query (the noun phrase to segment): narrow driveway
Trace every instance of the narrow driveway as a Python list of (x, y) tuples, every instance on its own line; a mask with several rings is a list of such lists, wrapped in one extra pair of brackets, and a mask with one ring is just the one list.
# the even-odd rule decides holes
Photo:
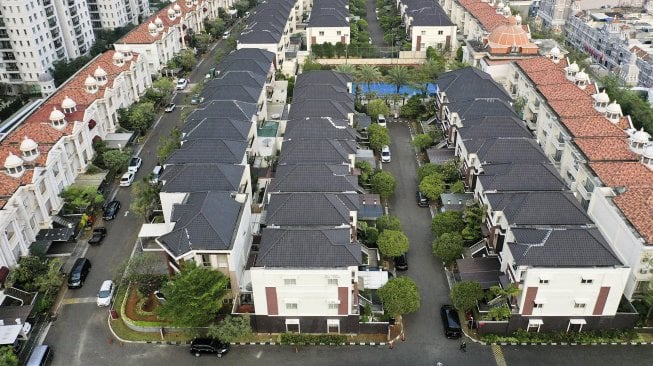
[(365, 20), (367, 21), (368, 25), (368, 30), (372, 39), (372, 44), (376, 46), (380, 47), (384, 46), (383, 36), (384, 34), (382, 29), (379, 24), (376, 14), (376, 0), (367, 0), (366, 7), (367, 16)]
[(458, 351), (459, 342), (445, 338), (439, 311), (440, 306), (449, 303), (449, 291), (442, 265), (432, 254), (431, 245), (433, 238), (430, 228), (431, 218), (429, 210), (417, 206), (415, 196), (417, 188), (416, 172), (417, 168), (415, 151), (411, 144), (411, 139), (408, 124), (399, 122), (388, 122), (392, 141), (391, 145), (392, 163), (384, 164), (383, 169), (391, 173), (397, 179), (397, 186), (394, 194), (389, 201), (389, 213), (398, 217), (402, 223), (403, 229), (410, 241), (410, 248), (407, 255), (408, 269), (405, 274), (413, 279), (419, 287), (421, 298), (421, 307), (418, 312), (406, 316), (404, 321), (407, 339), (405, 343), (399, 343), (397, 347), (406, 347), (432, 354), (431, 360), (440, 360), (446, 364), (470, 364), (474, 362), (479, 365), (493, 364), (490, 348), (468, 342), (468, 353), (462, 353)]

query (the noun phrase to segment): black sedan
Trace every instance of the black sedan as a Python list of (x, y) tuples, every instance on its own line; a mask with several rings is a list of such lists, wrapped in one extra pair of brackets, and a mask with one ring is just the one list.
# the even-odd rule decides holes
[(190, 353), (195, 355), (197, 358), (203, 354), (211, 354), (215, 355), (219, 358), (226, 354), (229, 350), (230, 347), (228, 343), (223, 342), (217, 339), (209, 338), (195, 338), (191, 343), (190, 349)]
[(103, 219), (106, 220), (112, 220), (116, 217), (119, 210), (121, 206), (120, 202), (116, 200), (110, 202), (104, 206), (104, 210)]

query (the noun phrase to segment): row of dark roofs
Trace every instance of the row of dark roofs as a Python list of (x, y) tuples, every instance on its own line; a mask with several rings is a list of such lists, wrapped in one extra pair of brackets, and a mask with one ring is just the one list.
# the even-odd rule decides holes
[(268, 187), (269, 199), (260, 248), (255, 265), (261, 267), (306, 268), (340, 268), (360, 265), (362, 260), (361, 245), (353, 239), (350, 212), (355, 211), (360, 217), (365, 201), (349, 164), (356, 152), (355, 133), (349, 123), (348, 113), (353, 113), (353, 101), (348, 94), (348, 84), (352, 81), (347, 75), (331, 71), (313, 71), (298, 75), (293, 100), (290, 111), (276, 175)]
[(348, 9), (349, 1), (345, 0), (314, 0), (313, 5), (308, 23), (308, 27), (349, 27), (349, 11)]
[(428, 0), (400, 0), (401, 6), (405, 6), (405, 15), (412, 18), (411, 26), (452, 26), (454, 25), (440, 5), (436, 1)]
[(265, 0), (255, 7), (247, 19), (245, 29), (237, 37), (238, 43), (255, 45), (260, 44), (277, 44), (281, 41), (284, 34), (285, 27), (294, 12), (295, 0)]
[(476, 183), (481, 185), (491, 210), (503, 212), (515, 239), (506, 242), (517, 265), (556, 267), (621, 266), (622, 264), (573, 194), (566, 187), (563, 180), (525, 125), (515, 114), (510, 96), (487, 74), (475, 68), (465, 68), (440, 75), (437, 82), (440, 91), (446, 95), (446, 107), (459, 115), (462, 127), (454, 127), (456, 141), (463, 145), (468, 154), (476, 154), (481, 167)]
[(193, 250), (229, 250), (232, 246), (243, 210), (250, 208), (235, 199), (234, 193), (239, 191), (242, 179), (246, 173), (246, 151), (255, 133), (259, 98), (265, 91), (268, 76), (272, 73), (274, 54), (268, 51), (252, 48), (234, 51), (226, 57), (219, 66), (219, 76), (206, 82), (201, 95), (204, 100), (186, 119), (181, 129), (181, 147), (170, 154), (164, 163), (164, 171), (160, 179), (162, 183), (161, 194), (187, 193), (185, 201), (172, 207), (171, 221), (175, 223), (173, 230), (157, 239), (174, 255), (180, 257)]

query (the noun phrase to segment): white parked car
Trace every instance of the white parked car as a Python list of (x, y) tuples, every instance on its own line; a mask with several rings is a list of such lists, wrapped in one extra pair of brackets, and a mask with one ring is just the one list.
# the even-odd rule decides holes
[(120, 186), (124, 187), (128, 187), (133, 183), (135, 175), (136, 174), (132, 172), (128, 172), (124, 174), (123, 175), (120, 180)]
[(176, 85), (176, 90), (184, 90), (186, 87), (188, 83), (188, 80), (183, 78), (179, 78)]
[(109, 280), (105, 280), (102, 284), (101, 288), (97, 295), (97, 305), (101, 307), (105, 307), (110, 305), (112, 297), (114, 290), (114, 285), (113, 281)]
[(382, 148), (381, 153), (381, 161), (385, 163), (387, 163), (391, 162), (391, 154), (390, 149), (388, 145), (384, 145)]
[(130, 160), (130, 162), (128, 168), (128, 172), (131, 172), (136, 173), (139, 169), (142, 164), (142, 159), (138, 157), (132, 157)]

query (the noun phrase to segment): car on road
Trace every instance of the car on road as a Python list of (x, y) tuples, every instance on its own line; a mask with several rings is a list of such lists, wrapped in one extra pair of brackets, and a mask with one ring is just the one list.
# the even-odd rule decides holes
[(428, 207), (429, 205), (429, 200), (421, 191), (417, 191), (416, 194), (417, 203), (419, 207)]
[(103, 219), (106, 220), (112, 220), (116, 217), (121, 205), (120, 201), (114, 200), (105, 205), (104, 208)]
[(377, 122), (380, 126), (388, 128), (387, 127), (387, 121), (384, 115), (380, 114), (379, 114), (377, 118)]
[(133, 183), (135, 175), (134, 172), (125, 172), (127, 173), (123, 174), (120, 180), (120, 186), (123, 187), (129, 187)]
[(222, 38), (223, 39), (228, 39), (230, 35), (230, 31), (225, 31), (224, 33), (223, 31)]
[(69, 274), (68, 281), (68, 285), (67, 283), (69, 289), (81, 288), (91, 268), (91, 262), (87, 258), (81, 257), (75, 261)]
[(139, 169), (142, 164), (142, 159), (138, 157), (132, 157), (129, 164), (128, 169), (127, 171), (130, 172), (136, 173)]
[(97, 306), (105, 307), (110, 305), (114, 290), (114, 285), (113, 281), (109, 280), (105, 280), (102, 284), (100, 289), (97, 295)]
[(177, 79), (176, 90), (184, 90), (186, 87), (188, 83), (188, 80), (183, 78)]
[(176, 104), (172, 103), (170, 103), (165, 106), (164, 110), (166, 113), (170, 113), (174, 111), (176, 108)]
[(105, 227), (95, 227), (97, 228), (93, 229), (92, 236), (89, 240), (88, 243), (91, 245), (95, 245), (100, 244), (103, 240), (107, 233), (107, 231)]
[(191, 99), (190, 101), (191, 105), (196, 105), (201, 103), (204, 101), (204, 97), (203, 97), (198, 94), (194, 94)]
[(456, 339), (460, 338), (462, 335), (462, 330), (459, 317), (457, 312), (452, 305), (443, 305), (441, 308), (441, 316), (445, 335), (447, 338)]
[(391, 154), (390, 149), (388, 145), (384, 145), (382, 148), (381, 153), (381, 161), (385, 163), (387, 163), (391, 162)]
[(191, 343), (190, 349), (190, 353), (195, 355), (197, 358), (203, 354), (213, 354), (220, 358), (224, 355), (229, 351), (229, 344), (221, 341), (217, 339), (209, 338), (195, 338)]
[(407, 260), (406, 253), (405, 253), (400, 256), (394, 257), (394, 264), (396, 269), (402, 271), (404, 271), (408, 269), (408, 265)]

